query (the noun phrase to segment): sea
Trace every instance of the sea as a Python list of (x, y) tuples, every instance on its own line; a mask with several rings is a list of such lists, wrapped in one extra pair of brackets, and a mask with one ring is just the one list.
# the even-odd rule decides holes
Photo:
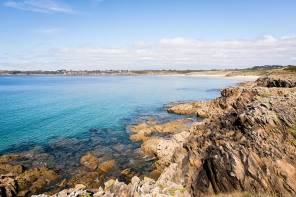
[[(210, 78), (179, 76), (119, 76), (115, 75), (101, 76), (0, 76), (0, 156), (5, 154), (25, 152), (32, 160), (26, 161), (25, 165), (33, 167), (43, 165), (56, 169), (69, 176), (68, 168), (77, 169), (81, 167), (80, 161), (81, 157), (91, 151), (100, 152), (102, 157), (115, 160), (118, 167), (118, 175), (121, 170), (131, 167), (136, 171), (149, 170), (154, 158), (145, 158), (139, 154), (141, 143), (130, 141), (128, 137), (132, 134), (129, 127), (151, 119), (160, 123), (176, 119), (185, 119), (182, 115), (169, 114), (166, 110), (170, 105), (189, 101), (210, 100), (220, 96), (220, 89), (235, 85), (243, 80), (232, 79)], [(195, 117), (190, 117), (195, 121), (200, 121)], [(140, 165), (143, 161), (148, 164)]]

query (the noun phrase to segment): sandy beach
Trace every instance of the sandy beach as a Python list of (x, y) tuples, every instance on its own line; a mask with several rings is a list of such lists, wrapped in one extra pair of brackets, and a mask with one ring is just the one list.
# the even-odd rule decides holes
[(203, 74), (176, 74), (174, 75), (160, 75), (163, 76), (180, 76), (193, 77), (210, 78), (214, 78), (231, 79), (241, 80), (250, 81), (255, 81), (261, 76), (247, 75), (239, 75), (235, 76), (219, 75)]
[(218, 75), (185, 75), (183, 76), (199, 77), (214, 78), (219, 78), (232, 79), (236, 79), (249, 81), (253, 81), (257, 80), (260, 76), (242, 76), (244, 75), (240, 76), (239, 75), (237, 76)]

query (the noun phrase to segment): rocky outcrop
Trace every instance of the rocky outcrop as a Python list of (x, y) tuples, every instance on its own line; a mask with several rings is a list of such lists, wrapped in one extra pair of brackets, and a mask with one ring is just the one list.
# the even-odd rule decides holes
[(184, 150), (186, 153), (186, 151), (183, 147), (184, 143), (189, 135), (189, 130), (185, 130), (181, 132), (174, 135), (170, 138), (166, 139), (167, 138), (157, 137), (152, 137), (147, 140), (142, 144), (141, 148), (144, 152), (145, 153), (149, 155), (154, 156), (158, 159), (157, 160), (154, 165), (157, 170), (163, 172), (164, 168), (168, 167), (170, 163), (176, 162), (182, 160), (184, 156)]
[(40, 191), (44, 188), (51, 185), (54, 181), (58, 179), (59, 177), (58, 173), (54, 170), (49, 169), (45, 167), (37, 168), (30, 169), (26, 170), (21, 166), (12, 166), (6, 165), (6, 168), (2, 168), (0, 179), (0, 186), (1, 196), (28, 196), (36, 193)]
[[(259, 193), (282, 196), (296, 196), (296, 190), (296, 112), (296, 89), (280, 85), (274, 88), (258, 87), (256, 83), (254, 87), (233, 87), (227, 88), (221, 91), (222, 96), (212, 101), (209, 101), (207, 105), (211, 106), (207, 112), (207, 118), (202, 122), (192, 124), (191, 132), (184, 144), (186, 151), (184, 158), (181, 162), (172, 163), (162, 174), (159, 178), (172, 181), (182, 185), (194, 196), (209, 195), (220, 193), (242, 192)], [(263, 79), (258, 79), (257, 83)]]
[[(168, 112), (172, 113), (185, 114), (194, 114), (199, 117), (208, 118), (214, 116), (218, 116), (222, 114), (230, 113), (230, 112), (244, 107), (247, 103), (251, 102), (254, 97), (257, 96), (261, 97), (280, 96), (286, 95), (295, 92), (295, 89), (291, 88), (292, 89), (282, 88), (277, 88), (257, 87), (256, 84), (252, 83), (253, 87), (249, 85), (248, 87), (237, 86), (225, 88), (226, 89), (221, 90), (221, 97), (215, 99), (210, 101), (205, 101), (191, 102), (174, 106), (168, 109)], [(263, 79), (259, 78), (256, 83)]]
[(294, 76), (293, 75), (289, 76), (288, 75), (286, 76), (274, 76), (262, 77), (260, 78), (256, 81), (258, 86), (269, 87), (278, 87), (291, 88), (296, 86), (296, 81)]
[(135, 126), (131, 128), (131, 131), (137, 133), (130, 136), (130, 140), (135, 141), (145, 141), (149, 139), (149, 135), (150, 136), (155, 133), (157, 134), (166, 135), (172, 134), (184, 129), (190, 125), (191, 120), (187, 119), (183, 119), (185, 120), (180, 120), (172, 121), (162, 124), (158, 124), (155, 122), (151, 122), (149, 121), (145, 123), (147, 124), (140, 124)]
[[(185, 140), (189, 135), (189, 127), (193, 121), (188, 119), (181, 120), (173, 121), (162, 124), (158, 124), (154, 122), (146, 122), (146, 124), (140, 124), (131, 128), (131, 131), (136, 132), (136, 134), (131, 135), (130, 138), (133, 141), (143, 141), (141, 148), (144, 152), (144, 153), (153, 157), (158, 158), (154, 165), (156, 169), (152, 175), (152, 177), (157, 174), (156, 178), (160, 175), (157, 173), (162, 171), (167, 167), (168, 167), (170, 163), (175, 162), (181, 160), (182, 154), (178, 154), (186, 150), (182, 147)], [(161, 136), (150, 136), (153, 134), (161, 134)]]

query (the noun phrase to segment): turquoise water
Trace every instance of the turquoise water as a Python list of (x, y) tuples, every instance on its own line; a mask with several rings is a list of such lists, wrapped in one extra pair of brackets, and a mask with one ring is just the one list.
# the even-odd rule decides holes
[(108, 128), (117, 131), (124, 131), (123, 119), (127, 119), (142, 115), (147, 115), (151, 112), (159, 110), (165, 104), (176, 101), (201, 100), (210, 100), (220, 95), (218, 90), (227, 86), (234, 85), (237, 81), (232, 80), (186, 77), (164, 76), (0, 76), (0, 138), (1, 136), (0, 151), (3, 151), (21, 143), (42, 144), (46, 143), (54, 138), (66, 136), (72, 136), (83, 133), (92, 128)]
[[(131, 166), (142, 160), (135, 156), (141, 143), (132, 143), (129, 139), (129, 134), (126, 130), (127, 125), (136, 123), (143, 119), (136, 117), (151, 116), (156, 117), (156, 120), (165, 121), (176, 118), (182, 118), (182, 116), (169, 114), (162, 108), (167, 104), (178, 101), (203, 100), (210, 100), (220, 95), (219, 89), (236, 84), (239, 80), (206, 78), (167, 76), (0, 76), (0, 155), (15, 152), (28, 151), (32, 150), (29, 155), (35, 155), (36, 160), (21, 164), (34, 165), (40, 163), (60, 170), (72, 167), (79, 167), (81, 157), (91, 150), (100, 150), (110, 159), (115, 159), (121, 169)], [(128, 148), (136, 151), (131, 154), (120, 154)], [(122, 148), (116, 149), (115, 144)]]

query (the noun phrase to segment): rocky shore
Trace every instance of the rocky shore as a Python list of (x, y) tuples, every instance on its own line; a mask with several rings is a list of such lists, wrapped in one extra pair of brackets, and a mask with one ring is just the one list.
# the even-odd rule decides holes
[(73, 183), (59, 179), (58, 171), (44, 167), (26, 169), (21, 165), (13, 165), (13, 161), (19, 159), (19, 154), (3, 155), (0, 159), (0, 196), (29, 196), (39, 193), (45, 187), (55, 182), (59, 184), (59, 188), (53, 188), (50, 193), (43, 192), (40, 196), (139, 196), (210, 196), (218, 194), (235, 194), (242, 197), (246, 194), (260, 194), (272, 196), (296, 196), (296, 77), (291, 76), (275, 76), (261, 77), (257, 81), (244, 83), (240, 86), (229, 87), (221, 90), (221, 97), (208, 101), (191, 102), (173, 106), (168, 109), (168, 113), (191, 114), (205, 118), (200, 122), (193, 122), (187, 119), (160, 124), (150, 121), (130, 128), (133, 133), (129, 138), (133, 141), (142, 141), (141, 149), (145, 154), (156, 158), (153, 171), (145, 177), (137, 175), (132, 169), (125, 169), (120, 173), (128, 178), (126, 182), (120, 182), (114, 177), (106, 177), (106, 173), (117, 167), (113, 160), (104, 161), (97, 155), (90, 153), (82, 157), (80, 162), (91, 171), (78, 177), (72, 177)]

